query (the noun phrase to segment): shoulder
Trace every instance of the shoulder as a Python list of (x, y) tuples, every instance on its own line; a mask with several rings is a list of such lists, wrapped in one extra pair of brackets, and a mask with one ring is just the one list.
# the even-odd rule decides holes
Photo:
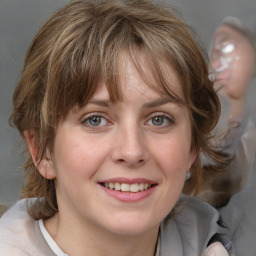
[(3, 215), (0, 220), (0, 236), (2, 240), (3, 234), (4, 233), (6, 238), (6, 234), (11, 233), (18, 232), (22, 232), (23, 227), (27, 222), (31, 221), (31, 217), (28, 214), (26, 210), (26, 201), (24, 200), (20, 200), (15, 204), (8, 210)]
[[(179, 244), (177, 243), (177, 237), (179, 237), (180, 249), (182, 253), (176, 255), (183, 255), (187, 256), (194, 255), (205, 255), (208, 245), (211, 244), (212, 239), (215, 235), (219, 233), (226, 236), (228, 233), (228, 229), (224, 228), (225, 227), (219, 225), (219, 214), (217, 210), (209, 205), (196, 198), (182, 195), (178, 203), (177, 204), (176, 211), (173, 216), (169, 216), (165, 219), (161, 225), (161, 240), (162, 248), (167, 248), (166, 244), (171, 244), (173, 239), (176, 239), (175, 245)], [(172, 235), (174, 228), (176, 232), (175, 236)]]
[(6, 211), (3, 215), (0, 220), (0, 228), (1, 232), (3, 230), (7, 232), (10, 232), (19, 231), (19, 229), (25, 225), (25, 223), (33, 221), (32, 220), (32, 219), (27, 212), (27, 207), (26, 200), (24, 199), (22, 200), (21, 200), (16, 203)]
[(5, 255), (27, 255), (23, 249), (28, 242), (26, 241), (33, 231), (34, 220), (29, 216), (26, 210), (26, 200), (20, 200), (15, 204), (1, 217), (0, 222), (0, 247), (1, 251), (0, 255), (4, 255), (1, 253), (5, 253)]
[(176, 210), (175, 220), (180, 229), (186, 233), (186, 229), (195, 230), (199, 237), (198, 237), (201, 241), (208, 233), (209, 239), (216, 233), (220, 231), (226, 233), (222, 226), (219, 225), (220, 216), (218, 211), (214, 208), (208, 204), (197, 198), (188, 196), (182, 195), (177, 205)]
[[(45, 242), (41, 234), (38, 226), (38, 222), (33, 219), (27, 212), (27, 202), (31, 202), (32, 199), (26, 200), (24, 199), (19, 201), (15, 204), (1, 217), (0, 222), (0, 256), (11, 255), (17, 255), (21, 256), (26, 255), (45, 255), (40, 253), (45, 251)], [(47, 254), (48, 255), (52, 254)]]
[(20, 248), (15, 248), (14, 246), (10, 247), (9, 245), (4, 245), (0, 244), (0, 256), (4, 256), (8, 255), (13, 256), (30, 256), (29, 254), (22, 249)]

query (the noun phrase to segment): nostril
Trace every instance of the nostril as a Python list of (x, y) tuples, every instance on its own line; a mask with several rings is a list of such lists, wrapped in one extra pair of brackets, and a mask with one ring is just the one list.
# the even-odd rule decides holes
[(127, 159), (119, 158), (121, 159), (117, 159), (116, 163), (121, 164), (123, 164), (129, 166), (139, 166), (143, 164), (144, 164), (145, 160), (144, 162), (144, 159), (134, 160), (136, 159)]

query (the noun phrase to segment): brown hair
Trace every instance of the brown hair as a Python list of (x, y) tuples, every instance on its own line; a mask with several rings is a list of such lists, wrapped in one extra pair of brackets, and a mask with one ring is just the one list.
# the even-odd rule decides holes
[[(13, 96), (14, 108), (9, 121), (16, 126), (23, 137), (24, 130), (32, 130), (36, 132), (38, 149), (41, 160), (45, 155), (47, 148), (52, 153), (56, 129), (59, 123), (73, 107), (84, 105), (94, 93), (100, 79), (105, 81), (110, 96), (110, 100), (115, 101), (121, 100), (122, 95), (118, 80), (117, 64), (118, 54), (121, 50), (125, 50), (132, 58), (140, 74), (146, 79), (143, 73), (137, 53), (140, 51), (146, 59), (153, 75), (158, 84), (156, 89), (160, 92), (175, 98), (180, 102), (188, 106), (192, 127), (192, 140), (191, 149), (201, 150), (216, 160), (218, 156), (209, 146), (210, 133), (217, 123), (220, 111), (220, 106), (218, 98), (208, 77), (208, 66), (198, 44), (193, 37), (193, 33), (187, 25), (174, 15), (173, 11), (147, 0), (107, 0), (103, 1), (77, 0), (69, 3), (52, 16), (36, 35), (27, 53), (21, 77)], [(35, 219), (51, 217), (58, 209), (54, 181), (44, 179), (39, 173), (27, 148), (27, 160), (25, 166), (25, 185), (21, 195), (28, 198), (33, 197), (40, 199), (40, 204), (36, 203), (31, 206), (31, 214)], [(167, 80), (161, 65), (163, 62), (176, 70), (181, 82), (185, 100), (181, 99), (171, 91), (170, 81)], [(201, 176), (201, 167), (200, 158), (198, 157), (191, 168), (192, 174), (191, 182), (195, 191), (199, 189)]]

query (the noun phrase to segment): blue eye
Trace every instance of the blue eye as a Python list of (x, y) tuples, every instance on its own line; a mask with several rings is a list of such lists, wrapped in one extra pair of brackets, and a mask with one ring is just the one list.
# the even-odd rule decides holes
[(87, 118), (82, 122), (88, 126), (97, 127), (103, 126), (107, 124), (107, 121), (103, 116), (99, 115), (91, 115), (91, 116)]
[(164, 117), (160, 116), (155, 116), (157, 117), (154, 117), (150, 120), (152, 120), (152, 124), (156, 126), (160, 126), (164, 124), (165, 120), (166, 121)]
[(148, 121), (149, 126), (150, 125), (161, 127), (165, 127), (171, 125), (173, 122), (174, 121), (170, 118), (166, 116), (162, 115), (157, 115), (153, 117)]

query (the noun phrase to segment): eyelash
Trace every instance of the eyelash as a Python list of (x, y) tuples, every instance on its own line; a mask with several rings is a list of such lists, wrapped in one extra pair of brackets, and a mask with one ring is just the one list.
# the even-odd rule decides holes
[[(102, 127), (104, 127), (111, 124), (111, 123), (108, 118), (106, 118), (103, 114), (99, 113), (91, 113), (87, 115), (82, 119), (81, 123), (87, 127), (91, 128), (92, 129), (98, 129)], [(174, 124), (174, 120), (170, 116), (163, 113), (155, 113), (154, 115), (150, 116), (150, 117), (145, 123), (146, 125), (150, 125), (156, 128), (167, 128), (173, 124)], [(90, 123), (90, 120), (92, 120), (92, 118), (99, 118), (100, 120), (100, 124), (98, 125), (94, 125)], [(153, 123), (155, 118), (161, 118), (163, 122), (162, 124), (157, 125)], [(104, 124), (101, 124), (103, 120), (105, 120)]]
[[(165, 128), (170, 126), (175, 123), (174, 122), (173, 118), (172, 118), (169, 116), (163, 113), (159, 114), (155, 114), (152, 116), (150, 118), (146, 123), (149, 123), (151, 120), (152, 124), (149, 125), (151, 125), (155, 126), (153, 127)], [(158, 125), (154, 125), (153, 123), (153, 119), (156, 118), (161, 118), (165, 119), (162, 121), (168, 124), (162, 125), (163, 124)]]
[[(91, 113), (87, 115), (82, 119), (81, 123), (88, 127), (95, 129), (100, 127), (108, 125), (108, 123), (110, 123), (107, 118), (105, 118), (102, 114), (98, 113)], [(90, 123), (89, 123), (92, 118), (100, 118), (101, 123), (104, 119), (105, 120), (105, 124), (101, 125), (93, 125)]]

